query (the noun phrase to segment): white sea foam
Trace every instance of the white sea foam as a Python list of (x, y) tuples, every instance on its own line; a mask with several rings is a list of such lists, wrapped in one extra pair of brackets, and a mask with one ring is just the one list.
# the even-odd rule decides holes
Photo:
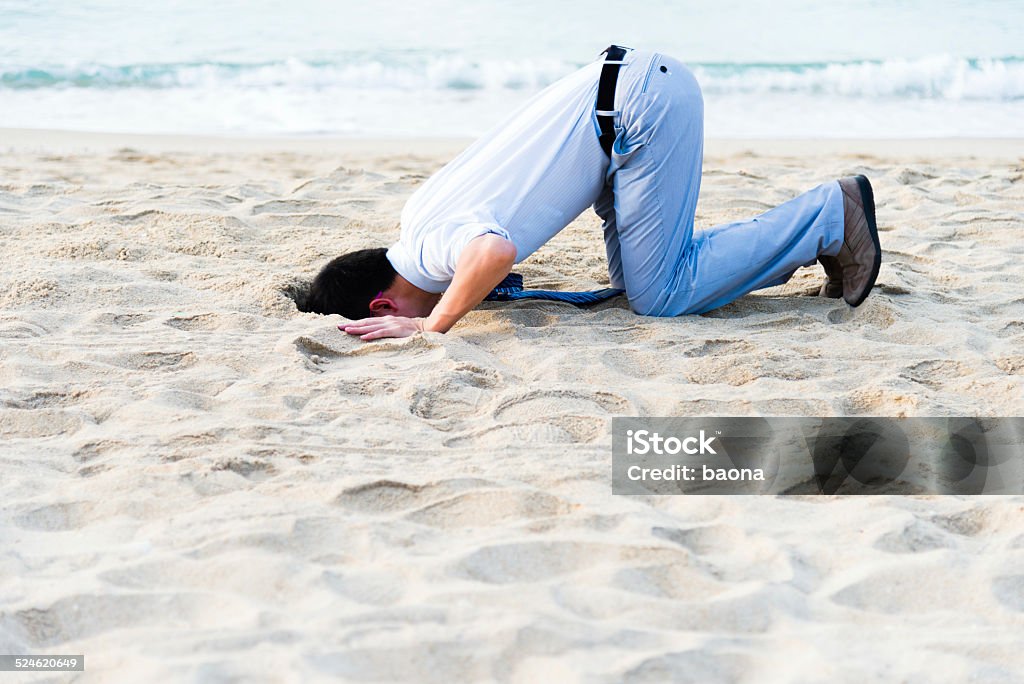
[[(370, 58), (345, 60), (338, 62), (313, 62), (296, 59), (265, 63), (206, 63), (113, 65), (93, 64), (17, 67), (0, 72), (0, 89), (31, 90), (55, 88), (144, 89), (180, 88), (195, 89), (249, 89), (286, 88), (295, 90), (333, 88), (384, 90), (537, 90), (583, 64), (552, 59), (474, 60), (458, 55), (424, 59)], [(971, 59), (942, 55), (912, 60), (903, 59), (830, 63), (760, 64), (724, 63), (690, 63), (706, 94), (776, 94), (787, 93), (850, 97), (896, 97), (1009, 101), (1024, 98), (1024, 58)]]
[(996, 59), (967, 59), (944, 55), (912, 60), (902, 59), (837, 63), (753, 65), (697, 65), (693, 68), (705, 91), (717, 94), (735, 94), (793, 93), (830, 96), (855, 97), (901, 97), (921, 99), (1013, 101), (1024, 97), (1024, 61), (1018, 58)]

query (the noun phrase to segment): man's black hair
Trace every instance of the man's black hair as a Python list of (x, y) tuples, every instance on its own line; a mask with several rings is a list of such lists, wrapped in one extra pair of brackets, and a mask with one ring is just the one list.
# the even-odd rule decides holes
[(396, 272), (385, 255), (387, 250), (383, 248), (371, 248), (348, 253), (333, 259), (322, 269), (312, 283), (302, 311), (324, 314), (339, 314), (353, 320), (371, 317), (369, 304), (378, 293), (389, 288), (394, 282)]

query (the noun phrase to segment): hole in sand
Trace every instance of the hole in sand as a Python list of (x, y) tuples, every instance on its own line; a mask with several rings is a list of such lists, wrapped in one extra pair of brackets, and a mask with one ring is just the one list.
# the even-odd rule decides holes
[(311, 284), (311, 281), (301, 280), (293, 280), (279, 287), (280, 292), (295, 303), (297, 309), (302, 312), (308, 312), (307, 301)]

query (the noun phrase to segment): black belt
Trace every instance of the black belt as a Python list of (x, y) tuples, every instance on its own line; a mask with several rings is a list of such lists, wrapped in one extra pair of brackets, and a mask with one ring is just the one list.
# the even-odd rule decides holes
[(614, 109), (616, 82), (622, 59), (628, 49), (615, 45), (611, 45), (605, 50), (606, 62), (602, 68), (598, 87), (596, 103), (597, 119), (601, 133), (599, 141), (606, 155), (610, 156), (615, 137), (614, 122)]

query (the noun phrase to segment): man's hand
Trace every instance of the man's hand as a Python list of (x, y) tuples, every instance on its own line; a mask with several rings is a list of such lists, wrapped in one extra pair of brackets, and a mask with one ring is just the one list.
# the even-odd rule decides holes
[(390, 315), (379, 317), (370, 317), (339, 325), (338, 329), (351, 335), (356, 335), (365, 341), (383, 338), (398, 338), (407, 337), (424, 330), (422, 318), (410, 318)]

